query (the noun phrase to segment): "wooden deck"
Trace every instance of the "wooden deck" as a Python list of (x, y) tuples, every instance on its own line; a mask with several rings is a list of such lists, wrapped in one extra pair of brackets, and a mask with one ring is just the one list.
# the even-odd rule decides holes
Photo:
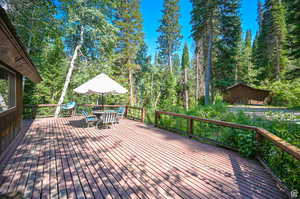
[(0, 158), (0, 193), (15, 192), (20, 192), (27, 198), (141, 198), (270, 198), (286, 198), (287, 196), (277, 188), (275, 183), (258, 162), (240, 157), (237, 153), (217, 147), (200, 143), (172, 133), (130, 120), (123, 120), (113, 129), (80, 128), (80, 117), (54, 119), (50, 118), (36, 120), (32, 123), (26, 120), (23, 130), (7, 150)]

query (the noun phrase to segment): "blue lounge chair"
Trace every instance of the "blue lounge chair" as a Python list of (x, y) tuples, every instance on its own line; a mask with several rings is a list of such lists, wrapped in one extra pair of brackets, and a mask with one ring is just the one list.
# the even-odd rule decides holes
[(125, 112), (126, 108), (125, 110), (125, 107), (119, 107), (119, 109), (117, 111), (117, 123), (119, 123), (119, 120), (122, 119), (123, 119)]
[(76, 102), (72, 101), (74, 102), (68, 102), (67, 104), (63, 104), (61, 107), (63, 113), (66, 113), (67, 112), (69, 116), (72, 116), (74, 114), (76, 105)]
[(82, 113), (85, 118), (85, 124), (87, 128), (91, 126), (89, 125), (92, 124), (92, 125), (96, 123), (98, 120), (96, 116), (94, 115), (87, 115), (89, 114), (85, 111), (82, 111)]

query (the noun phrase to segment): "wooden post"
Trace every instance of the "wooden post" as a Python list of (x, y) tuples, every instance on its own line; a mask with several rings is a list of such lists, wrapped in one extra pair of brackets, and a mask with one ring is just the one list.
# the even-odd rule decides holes
[(32, 109), (32, 119), (34, 119), (36, 117), (37, 107), (38, 106), (33, 106)]
[(145, 116), (145, 109), (143, 108), (141, 108), (141, 122), (144, 122)]
[(159, 117), (158, 119), (159, 115), (158, 117), (159, 114), (156, 110), (155, 112), (155, 127), (158, 127), (158, 124), (159, 120), (158, 122)]
[(189, 119), (188, 120), (188, 137), (191, 138), (193, 134), (193, 119), (191, 118)]
[(125, 108), (125, 114), (124, 114), (127, 119), (128, 108), (128, 105), (126, 105)]
[(255, 138), (258, 143), (261, 142), (261, 141), (263, 138), (262, 134), (261, 136), (257, 131), (255, 137)]

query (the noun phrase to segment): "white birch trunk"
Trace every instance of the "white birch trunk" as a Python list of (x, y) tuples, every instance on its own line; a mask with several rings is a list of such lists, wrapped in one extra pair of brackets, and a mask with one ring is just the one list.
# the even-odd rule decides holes
[(57, 106), (55, 113), (55, 117), (58, 117), (61, 110), (61, 106), (64, 100), (65, 95), (67, 91), (70, 81), (71, 81), (72, 73), (75, 67), (75, 62), (78, 56), (78, 52), (82, 46), (83, 42), (83, 36), (84, 30), (82, 26), (81, 25), (80, 40), (74, 51), (70, 64), (70, 65), (65, 81), (63, 89), (59, 100)]

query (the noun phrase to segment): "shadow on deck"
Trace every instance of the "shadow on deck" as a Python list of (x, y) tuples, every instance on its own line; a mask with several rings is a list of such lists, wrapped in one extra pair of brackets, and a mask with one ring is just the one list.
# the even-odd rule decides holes
[(24, 129), (3, 155), (0, 160), (1, 165), (0, 172), (0, 193), (19, 192), (27, 198), (127, 198), (256, 198), (284, 198), (288, 197), (275, 184), (271, 177), (257, 161), (240, 157), (238, 153), (214, 146), (205, 144), (141, 123), (129, 120), (123, 120), (114, 128), (109, 129), (81, 128), (80, 117), (56, 119), (52, 118), (40, 119), (30, 122), (25, 122)]

